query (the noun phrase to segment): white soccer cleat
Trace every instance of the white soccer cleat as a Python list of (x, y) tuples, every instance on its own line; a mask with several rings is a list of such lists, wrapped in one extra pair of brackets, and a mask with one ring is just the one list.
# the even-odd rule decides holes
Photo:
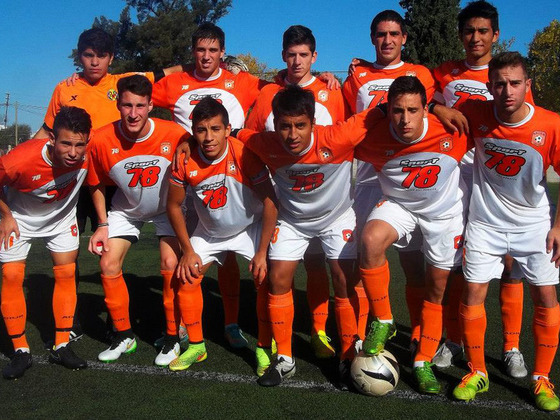
[(135, 338), (131, 338), (127, 337), (123, 338), (117, 336), (113, 341), (112, 345), (106, 350), (102, 352), (98, 355), (98, 360), (103, 362), (110, 363), (115, 361), (123, 354), (131, 354), (135, 352), (137, 347), (137, 343)]
[(161, 367), (166, 367), (174, 360), (179, 357), (181, 348), (178, 342), (173, 343), (165, 344), (155, 359), (154, 364)]
[(447, 340), (440, 346), (433, 358), (432, 363), (439, 368), (448, 368), (458, 360), (463, 354), (463, 350), (462, 346), (456, 343)]
[(515, 347), (508, 351), (503, 354), (503, 361), (505, 366), (506, 372), (510, 377), (517, 378), (521, 378), (527, 376), (528, 372), (524, 360), (522, 353)]

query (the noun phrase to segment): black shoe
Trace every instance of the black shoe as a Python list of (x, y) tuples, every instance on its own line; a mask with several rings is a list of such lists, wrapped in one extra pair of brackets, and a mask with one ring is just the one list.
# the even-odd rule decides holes
[(77, 320), (75, 320), (71, 331), (70, 330), (69, 340), (70, 342), (74, 342), (80, 340), (83, 336), (83, 331), (80, 322)]
[(352, 388), (351, 369), (351, 362), (348, 358), (340, 362), (338, 370), (339, 370), (338, 387), (341, 391), (348, 391)]
[(295, 373), (295, 363), (290, 363), (286, 362), (284, 358), (280, 357), (272, 362), (265, 372), (257, 381), (258, 384), (262, 386), (269, 387), (276, 386), (282, 383), (283, 380), (292, 377)]
[(51, 350), (50, 358), (51, 362), (59, 364), (69, 369), (75, 370), (87, 368), (87, 362), (76, 355), (67, 344), (66, 346), (62, 347), (57, 350)]
[(19, 350), (14, 354), (9, 364), (5, 366), (2, 372), (4, 379), (16, 379), (22, 377), (25, 372), (32, 364), (32, 357), (30, 353)]

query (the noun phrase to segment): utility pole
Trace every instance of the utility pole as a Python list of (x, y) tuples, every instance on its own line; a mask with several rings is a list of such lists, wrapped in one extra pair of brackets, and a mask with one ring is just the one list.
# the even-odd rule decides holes
[(4, 127), (7, 128), (8, 109), (9, 105), (9, 100), (10, 94), (8, 93), (6, 93), (6, 99), (5, 108), (6, 106), (4, 121)]
[(14, 109), (15, 107), (15, 146), (19, 145), (18, 144), (18, 105), (19, 105), (17, 101), (15, 103)]

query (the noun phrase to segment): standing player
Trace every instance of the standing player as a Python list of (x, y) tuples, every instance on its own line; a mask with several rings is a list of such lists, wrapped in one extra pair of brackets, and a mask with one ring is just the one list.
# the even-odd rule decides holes
[(489, 79), (488, 88), (494, 99), (486, 102), (468, 101), (458, 108), (469, 120), (470, 134), (475, 140), (474, 179), (466, 231), (464, 266), (466, 286), (460, 307), (460, 315), (463, 326), (463, 341), (471, 371), (452, 392), (458, 400), (471, 400), (479, 393), (487, 391), (489, 383), (484, 356), (484, 339), (486, 327), (485, 300), (490, 280), (501, 276), (504, 267), (503, 258), (507, 253), (515, 260), (514, 267), (520, 271), (529, 284), (534, 305), (533, 328), (535, 347), (535, 360), (531, 387), (537, 408), (548, 411), (559, 409), (560, 402), (548, 377), (557, 350), (560, 327), (560, 312), (556, 292), (559, 273), (557, 267), (560, 260), (560, 217), (558, 213), (551, 229), (550, 206), (546, 191), (545, 172), (551, 164), (558, 173), (560, 169), (560, 117), (554, 113), (530, 104), (525, 99), (531, 85), (522, 56), (516, 52), (506, 52), (496, 56), (489, 62)]
[[(315, 37), (309, 28), (300, 25), (296, 25), (288, 28), (283, 35), (283, 46), (282, 57), (287, 66), (285, 79), (268, 85), (263, 88), (247, 120), (246, 127), (256, 131), (274, 131), (272, 107), (272, 101), (275, 95), (286, 85), (297, 85), (314, 93), (315, 100), (315, 124), (323, 126), (331, 125), (339, 121), (344, 121), (345, 113), (344, 99), (340, 90), (329, 90), (326, 83), (320, 80), (311, 74), (311, 68), (317, 57)], [(330, 343), (330, 339), (325, 333), (328, 314), (329, 297), (330, 293), (328, 277), (325, 268), (324, 256), (318, 240), (314, 240), (304, 259), (307, 275), (307, 297), (312, 316), (311, 344), (317, 358), (327, 358), (335, 356), (335, 352)]]
[[(253, 275), (257, 292), (258, 339), (256, 352), (257, 374), (261, 376), (270, 363), (271, 332), (267, 314), (268, 288), (266, 284), (267, 270), (267, 249), (276, 224), (277, 212), (276, 199), (268, 171), (258, 157), (244, 147), (241, 142), (230, 136), (231, 129), (225, 107), (214, 99), (206, 97), (194, 108), (192, 117), (194, 137), (198, 146), (192, 152), (187, 164), (182, 165), (171, 175), (167, 209), (168, 215), (181, 247), (182, 255), (177, 267), (177, 276), (181, 282), (178, 286), (178, 294), (181, 316), (187, 327), (190, 340), (188, 349), (168, 366), (172, 371), (183, 370), (206, 358), (206, 347), (203, 339), (202, 320), (203, 299), (200, 284), (206, 271), (213, 262), (223, 263), (227, 252), (236, 252), (250, 261), (249, 268)], [(194, 208), (200, 221), (191, 237), (187, 231), (182, 206), (188, 185), (193, 189)]]
[[(137, 242), (142, 225), (146, 222), (153, 222), (156, 226), (156, 235), (160, 238), (161, 272), (165, 284), (171, 284), (179, 252), (179, 246), (165, 212), (170, 160), (176, 145), (188, 134), (175, 123), (147, 117), (152, 108), (151, 94), (153, 86), (145, 76), (135, 75), (118, 80), (118, 105), (121, 119), (98, 130), (91, 144), (91, 165), (87, 180), (92, 192), (92, 198), (100, 223), (90, 240), (89, 251), (101, 256), (100, 263), (102, 283), (105, 293), (105, 301), (116, 332), (111, 347), (98, 355), (99, 361), (110, 362), (117, 360), (121, 354), (136, 351), (136, 341), (132, 332), (129, 314), (128, 293), (122, 273), (123, 261), (132, 243)], [(180, 354), (177, 333), (177, 323), (174, 314), (167, 314), (167, 341), (154, 361), (157, 365), (166, 366)], [(105, 204), (105, 185), (117, 185), (117, 190), (111, 201), (111, 211), (107, 214)], [(102, 242), (102, 249), (98, 249), (98, 242)]]
[(74, 354), (68, 344), (77, 300), (75, 280), (75, 262), (78, 254), (79, 240), (76, 218), (76, 206), (79, 189), (87, 175), (86, 147), (91, 129), (91, 119), (84, 110), (72, 107), (62, 107), (53, 122), (53, 130), (48, 139), (34, 139), (22, 144), (0, 159), (0, 183), (3, 188), (0, 198), (0, 259), (2, 266), (1, 308), (7, 331), (12, 341), (15, 355), (3, 371), (4, 378), (13, 379), (21, 377), (32, 362), (29, 346), (25, 336), (26, 306), (23, 288), (25, 263), (33, 238), (42, 238), (51, 254), (55, 282), (53, 296), (53, 310), (55, 322), (55, 343), (50, 355), (52, 360), (68, 368), (75, 369), (86, 368), (86, 362)]
[[(401, 58), (401, 50), (407, 39), (407, 34), (403, 18), (394, 10), (385, 10), (376, 15), (372, 21), (370, 29), (371, 40), (376, 52), (376, 62), (356, 66), (353, 74), (348, 77), (343, 86), (343, 93), (353, 113), (357, 113), (387, 101), (387, 92), (393, 81), (400, 76), (417, 76), (426, 89), (428, 101), (432, 98), (434, 91), (434, 81), (429, 70), (423, 66), (403, 62)], [(420, 249), (420, 242), (417, 237), (407, 248), (399, 250), (399, 258), (407, 280), (406, 298), (409, 311), (412, 331), (411, 336), (411, 348), (413, 352), (420, 337), (420, 313), (424, 296), (424, 259)], [(381, 197), (382, 193), (374, 166), (358, 159), (354, 208), (356, 212), (358, 238), (368, 216)], [(363, 292), (358, 287), (358, 292), (361, 296), (360, 303), (360, 319), (367, 321), (367, 301)], [(359, 333), (362, 338), (365, 333), (366, 323), (362, 321)]]

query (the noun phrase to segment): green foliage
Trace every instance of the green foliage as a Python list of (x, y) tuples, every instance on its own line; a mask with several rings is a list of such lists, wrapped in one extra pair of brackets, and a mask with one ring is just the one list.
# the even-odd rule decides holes
[(492, 45), (492, 56), (496, 55), (500, 53), (510, 51), (515, 41), (515, 37), (513, 37), (507, 40), (502, 40), (497, 42)]
[(238, 54), (237, 58), (242, 60), (246, 64), (248, 68), (250, 73), (264, 80), (273, 81), (275, 77), (279, 70), (275, 68), (269, 68), (267, 64), (262, 62), (256, 57), (248, 53), (246, 54)]
[[(0, 149), (6, 151), (10, 147), (14, 147), (16, 144), (15, 139), (15, 133), (16, 125), (12, 124), (5, 129), (0, 130)], [(27, 140), (31, 137), (31, 127), (26, 124), (18, 124), (18, 132), (17, 134), (18, 144)]]
[(402, 0), (398, 3), (405, 11), (405, 22), (408, 32), (408, 38), (403, 51), (403, 57), (405, 61), (424, 65), (431, 68), (435, 67), (445, 61), (463, 57), (463, 50), (457, 34), (457, 16), (460, 9), (458, 0), (435, 0), (428, 2), (421, 0)]
[(528, 59), (530, 73), (533, 81), (533, 90), (535, 97), (535, 101), (538, 105), (560, 113), (560, 22), (554, 19), (549, 25), (541, 31), (537, 31), (529, 46)]

